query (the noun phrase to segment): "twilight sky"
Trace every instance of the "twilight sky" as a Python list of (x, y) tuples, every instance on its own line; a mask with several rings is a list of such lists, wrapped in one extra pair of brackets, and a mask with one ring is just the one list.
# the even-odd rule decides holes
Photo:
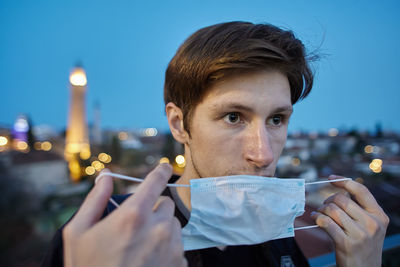
[(327, 130), (332, 127), (347, 129), (354, 127), (370, 131), (378, 121), (386, 129), (400, 131), (400, 90), (399, 86), (400, 70), (398, 65), (400, 61), (400, 4), (396, 1), (288, 1), (251, 0), (247, 1), (226, 0), (218, 1), (83, 1), (1, 0), (0, 5), (0, 86), (1, 97), (0, 114), (0, 126), (11, 126), (19, 113), (28, 114), (35, 125), (49, 125), (61, 130), (66, 126), (69, 99), (68, 84), (69, 73), (77, 61), (82, 62), (88, 77), (87, 107), (88, 121), (92, 121), (94, 103), (100, 102), (102, 128), (130, 128), (155, 127), (166, 130), (167, 126), (163, 103), (163, 85), (166, 66), (180, 44), (192, 33), (199, 28), (221, 22), (236, 20), (244, 20), (257, 23), (268, 22), (294, 31), (310, 51), (317, 49), (324, 57), (313, 65), (316, 71), (315, 87), (308, 98), (294, 106), (295, 111), (291, 121), (290, 130)]

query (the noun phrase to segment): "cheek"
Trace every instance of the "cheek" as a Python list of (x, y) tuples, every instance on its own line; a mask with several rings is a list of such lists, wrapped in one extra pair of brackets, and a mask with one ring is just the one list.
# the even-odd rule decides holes
[(286, 129), (282, 129), (281, 131), (274, 132), (271, 136), (271, 143), (272, 149), (274, 152), (276, 160), (278, 159), (286, 143), (287, 137), (287, 131)]
[(234, 156), (240, 155), (241, 142), (242, 143), (240, 136), (231, 133), (224, 130), (218, 129), (201, 129), (203, 130), (198, 129), (196, 137), (193, 136), (192, 148), (194, 153), (198, 155), (198, 160), (204, 160), (208, 161), (211, 159), (215, 162), (220, 162), (217, 164), (221, 164), (221, 161), (232, 162)]

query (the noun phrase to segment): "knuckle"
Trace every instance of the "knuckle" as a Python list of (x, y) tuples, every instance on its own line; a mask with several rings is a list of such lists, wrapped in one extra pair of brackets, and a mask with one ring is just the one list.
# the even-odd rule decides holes
[(355, 245), (353, 241), (347, 238), (345, 239), (344, 239), (343, 243), (343, 247), (345, 252), (349, 253), (353, 251)]
[(349, 198), (343, 194), (339, 193), (337, 194), (336, 194), (334, 198), (334, 202), (340, 205), (345, 207), (348, 203), (349, 202)]
[(383, 220), (383, 225), (385, 229), (387, 228), (390, 222), (390, 220), (388, 216), (384, 213), (383, 215), (383, 219), (382, 222)]
[(122, 212), (123, 216), (119, 217), (121, 218), (121, 222), (123, 225), (127, 225), (130, 227), (133, 225), (135, 227), (142, 225), (144, 223), (144, 219), (141, 211), (139, 207), (131, 207)]
[(364, 185), (359, 183), (357, 183), (359, 193), (362, 195), (368, 194), (369, 192), (368, 188)]
[(329, 202), (331, 203), (328, 203), (321, 208), (321, 212), (322, 212), (328, 216), (333, 217), (339, 217), (340, 215), (340, 209), (335, 203)]
[(370, 219), (367, 224), (368, 232), (372, 234), (373, 235), (380, 229), (380, 225), (378, 223), (375, 219)]
[(328, 227), (331, 222), (332, 221), (328, 218), (330, 217), (324, 216), (318, 216), (317, 221), (316, 219), (317, 224), (324, 228)]
[(359, 236), (359, 240), (358, 238), (356, 242), (355, 240), (355, 244), (362, 244), (371, 237), (370, 236), (366, 231), (360, 231)]
[(168, 223), (164, 222), (156, 225), (153, 229), (152, 234), (157, 240), (162, 241), (166, 241), (170, 239), (171, 235), (170, 227), (169, 227)]
[(337, 216), (339, 215), (339, 210), (338, 206), (334, 203), (329, 203), (328, 206), (328, 211), (330, 215)]

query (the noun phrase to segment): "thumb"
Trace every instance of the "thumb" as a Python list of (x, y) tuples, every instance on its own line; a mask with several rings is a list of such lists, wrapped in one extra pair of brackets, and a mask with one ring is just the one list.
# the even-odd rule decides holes
[(79, 210), (71, 222), (74, 224), (74, 228), (79, 232), (84, 232), (93, 226), (101, 217), (105, 209), (109, 199), (113, 191), (113, 185), (111, 177), (102, 172), (99, 176), (103, 176), (97, 182), (94, 187), (89, 193)]

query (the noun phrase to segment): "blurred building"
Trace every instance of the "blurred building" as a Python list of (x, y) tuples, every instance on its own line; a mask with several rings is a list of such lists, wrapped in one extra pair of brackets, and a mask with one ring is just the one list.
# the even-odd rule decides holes
[(70, 77), (70, 92), (71, 92), (69, 113), (68, 118), (68, 123), (66, 135), (65, 158), (69, 163), (69, 169), (71, 178), (75, 181), (80, 180), (82, 172), (80, 164), (80, 159), (86, 160), (91, 157), (90, 149), (88, 131), (85, 108), (86, 108), (85, 101), (85, 96), (87, 88), (87, 82), (85, 70), (79, 66), (72, 70)]

